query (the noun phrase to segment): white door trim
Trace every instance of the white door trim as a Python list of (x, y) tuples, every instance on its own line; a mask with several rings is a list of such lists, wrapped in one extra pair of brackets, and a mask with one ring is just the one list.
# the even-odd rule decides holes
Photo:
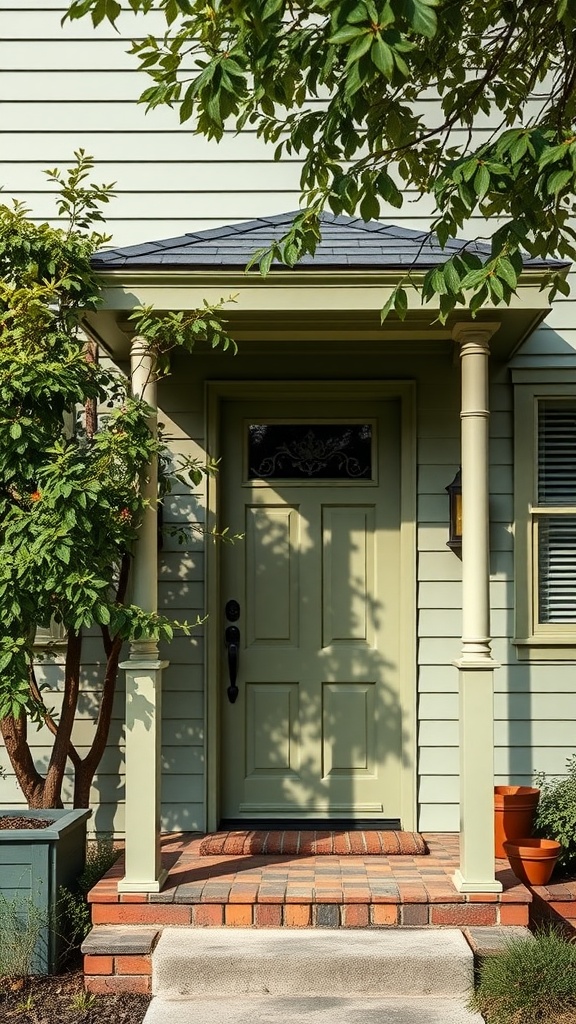
[[(400, 800), (402, 827), (413, 831), (417, 825), (416, 650), (416, 460), (415, 382), (410, 380), (336, 381), (274, 381), (210, 381), (206, 383), (206, 446), (209, 457), (217, 459), (221, 456), (220, 430), (221, 406), (225, 401), (247, 401), (268, 397), (276, 390), (284, 399), (311, 398), (326, 401), (379, 400), (397, 398), (401, 401), (401, 516), (400, 539), (401, 561), (401, 596), (400, 701), (402, 734), (401, 796)], [(206, 827), (208, 831), (216, 830), (219, 818), (220, 765), (219, 728), (221, 689), (219, 675), (223, 634), (220, 582), (220, 542), (209, 541), (210, 530), (227, 525), (218, 522), (220, 491), (217, 473), (207, 480), (207, 529), (205, 603), (207, 612), (204, 693), (206, 775), (205, 779)]]

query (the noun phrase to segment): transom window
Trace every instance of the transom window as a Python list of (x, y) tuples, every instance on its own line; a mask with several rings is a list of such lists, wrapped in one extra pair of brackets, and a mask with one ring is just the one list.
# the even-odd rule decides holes
[(265, 483), (279, 481), (295, 483), (372, 482), (374, 477), (374, 442), (375, 434), (372, 422), (299, 422), (261, 421), (247, 424), (247, 480)]

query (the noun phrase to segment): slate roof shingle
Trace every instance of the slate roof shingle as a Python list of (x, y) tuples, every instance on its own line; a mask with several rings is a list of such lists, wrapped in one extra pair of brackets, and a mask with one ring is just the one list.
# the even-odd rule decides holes
[[(244, 269), (255, 251), (267, 247), (285, 234), (297, 212), (292, 212), (237, 224), (189, 233), (173, 238), (152, 241), (131, 246), (101, 251), (93, 256), (92, 265), (97, 270), (136, 269), (223, 270)], [(321, 217), (322, 238), (313, 257), (307, 255), (298, 261), (295, 268), (319, 270), (354, 269), (390, 271), (413, 268), (427, 270), (439, 264), (466, 244), (463, 240), (451, 240), (443, 250), (435, 237), (428, 238), (425, 232), (382, 223), (324, 213)], [(557, 260), (525, 259), (525, 267), (531, 269), (562, 268), (570, 264)], [(484, 257), (490, 254), (490, 246), (473, 241), (466, 246), (469, 251)], [(271, 271), (286, 269), (282, 264), (274, 263)]]

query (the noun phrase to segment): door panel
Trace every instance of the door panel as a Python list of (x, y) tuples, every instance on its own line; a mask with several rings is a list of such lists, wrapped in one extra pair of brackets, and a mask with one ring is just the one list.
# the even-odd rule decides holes
[[(226, 402), (222, 413), (222, 519), (233, 533), (244, 533), (244, 539), (223, 549), (222, 605), (233, 598), (240, 602), (240, 661), (237, 703), (221, 702), (221, 814), (225, 818), (399, 817), (402, 728), (399, 697), (400, 517), (400, 402), (285, 402), (280, 398), (249, 403)], [(221, 693), (228, 685), (226, 659), (222, 658)]]
[(248, 645), (277, 643), (296, 646), (298, 642), (298, 572), (299, 550), (298, 510), (294, 508), (261, 505), (246, 507), (245, 542), (246, 559), (244, 568), (246, 593), (246, 637)]
[(327, 647), (334, 643), (362, 643), (374, 646), (374, 633), (372, 620), (368, 612), (370, 597), (374, 591), (374, 508), (358, 506), (330, 507), (322, 506), (323, 539), (323, 580), (322, 603), (324, 623), (323, 636), (323, 646)]

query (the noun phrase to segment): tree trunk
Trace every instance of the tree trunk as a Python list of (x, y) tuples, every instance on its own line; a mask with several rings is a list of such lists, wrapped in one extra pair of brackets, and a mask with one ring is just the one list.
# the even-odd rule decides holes
[(75, 769), (74, 801), (74, 808), (84, 808), (90, 805), (90, 790), (92, 782), (106, 748), (110, 727), (118, 673), (118, 664), (123, 640), (116, 636), (111, 642), (109, 650), (95, 733), (91, 748), (86, 756)]
[(30, 809), (41, 809), (44, 805), (43, 800), (44, 796), (45, 780), (36, 769), (27, 740), (27, 723), (25, 715), (18, 719), (10, 717), (0, 720), (0, 727), (8, 755), (18, 782)]
[(70, 631), (68, 636), (65, 669), (65, 678), (63, 700), (58, 727), (45, 780), (44, 807), (61, 806), (61, 792), (71, 739), (71, 735), (76, 715), (79, 691), (82, 644), (81, 635)]

